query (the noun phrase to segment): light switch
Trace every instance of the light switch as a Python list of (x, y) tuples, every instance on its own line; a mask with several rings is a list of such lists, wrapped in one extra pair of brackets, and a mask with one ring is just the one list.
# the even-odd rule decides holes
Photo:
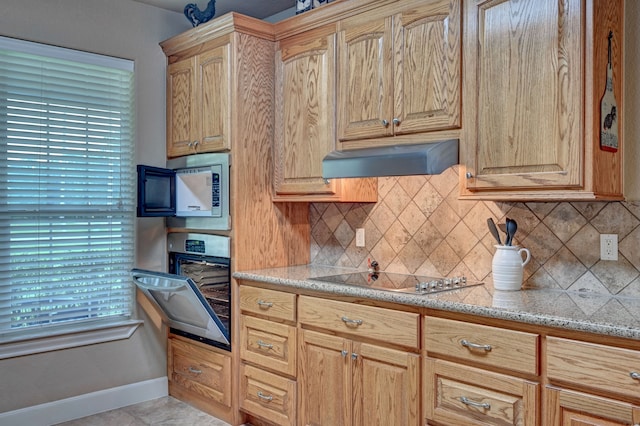
[(356, 231), (356, 247), (365, 247), (365, 229), (363, 228), (357, 228)]

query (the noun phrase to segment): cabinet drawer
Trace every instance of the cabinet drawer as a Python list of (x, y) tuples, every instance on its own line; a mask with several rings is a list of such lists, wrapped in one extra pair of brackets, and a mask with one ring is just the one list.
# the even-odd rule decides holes
[(291, 376), (295, 376), (296, 370), (296, 327), (257, 318), (243, 315), (241, 317), (240, 350), (241, 358), (246, 361)]
[(482, 364), (530, 374), (538, 374), (539, 335), (535, 334), (433, 317), (425, 317), (425, 348), (430, 353), (456, 357)]
[(278, 319), (288, 321), (295, 321), (295, 294), (242, 285), (240, 288), (240, 308), (244, 311), (267, 316), (274, 319)]
[(441, 360), (427, 358), (425, 362), (425, 382), (424, 399), (425, 415), (427, 419), (445, 424), (466, 425), (509, 425), (532, 426), (537, 424), (537, 406), (539, 399), (539, 384), (522, 379), (465, 366)]
[(290, 426), (295, 424), (296, 420), (295, 408), (296, 404), (296, 382), (271, 373), (266, 372), (242, 363), (241, 368), (240, 408), (250, 414), (282, 426)]
[(231, 360), (230, 356), (207, 350), (176, 339), (170, 339), (169, 358), (169, 380), (176, 384), (205, 398), (213, 400), (226, 406), (231, 406), (231, 394), (230, 390), (231, 376)]
[(415, 348), (419, 346), (419, 314), (397, 311), (390, 309), (304, 296), (300, 296), (298, 308), (299, 323), (309, 325), (347, 334)]
[(593, 388), (636, 397), (640, 394), (640, 351), (618, 348), (609, 346), (552, 337), (547, 337), (547, 372), (549, 379), (573, 383), (578, 386)]

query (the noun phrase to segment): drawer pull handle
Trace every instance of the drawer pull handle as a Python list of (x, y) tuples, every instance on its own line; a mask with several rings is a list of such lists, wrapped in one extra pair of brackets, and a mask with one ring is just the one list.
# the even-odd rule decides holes
[(489, 410), (491, 407), (490, 403), (482, 403), (476, 402), (467, 398), (463, 396), (461, 398), (460, 396), (460, 401), (464, 404), (470, 406)]
[(202, 370), (197, 369), (193, 367), (189, 367), (188, 370), (191, 373), (198, 375), (202, 374)]
[(359, 326), (364, 322), (360, 319), (351, 319), (345, 316), (344, 315), (341, 319), (346, 325), (351, 326)]
[(260, 340), (259, 340), (255, 343), (261, 348), (271, 349), (273, 348), (273, 344), (266, 343)]
[(485, 351), (488, 352), (492, 350), (492, 346), (490, 345), (483, 345), (470, 342), (465, 339), (464, 339), (460, 341), (460, 344), (465, 347), (472, 349), (480, 349)]
[(263, 394), (260, 390), (259, 392), (258, 390), (257, 395), (259, 398), (269, 402), (273, 400), (273, 396)]
[(262, 300), (258, 300), (257, 303), (258, 304), (260, 308), (265, 309), (271, 308), (273, 305), (273, 303), (271, 302), (267, 302)]
[(631, 378), (636, 380), (640, 380), (640, 373), (633, 371), (634, 372), (630, 372), (630, 376)]

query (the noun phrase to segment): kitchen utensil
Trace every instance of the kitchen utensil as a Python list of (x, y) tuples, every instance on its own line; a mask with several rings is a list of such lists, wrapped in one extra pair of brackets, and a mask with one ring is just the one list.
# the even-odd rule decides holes
[(513, 238), (517, 230), (517, 225), (516, 221), (508, 218), (506, 218), (506, 223), (507, 239), (505, 243), (505, 245), (510, 246), (512, 245)]
[(496, 240), (500, 245), (502, 244), (501, 239), (496, 226), (492, 218), (488, 218), (487, 220), (487, 224), (490, 231), (490, 232)]

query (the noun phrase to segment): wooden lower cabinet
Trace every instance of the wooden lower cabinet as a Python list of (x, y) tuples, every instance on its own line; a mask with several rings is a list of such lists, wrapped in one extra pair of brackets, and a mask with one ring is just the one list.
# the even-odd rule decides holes
[(545, 395), (547, 412), (545, 424), (552, 426), (568, 425), (575, 426), (587, 426), (640, 425), (640, 376), (638, 372), (640, 365), (640, 351), (603, 344), (549, 336), (546, 340), (546, 366), (547, 376), (551, 384), (545, 390)]
[(168, 347), (168, 362), (169, 394), (219, 418), (230, 421), (231, 405), (231, 354), (208, 345), (172, 334), (169, 338)]
[(533, 426), (537, 425), (539, 402), (539, 384), (527, 380), (446, 361), (429, 358), (425, 358), (423, 399), (425, 414), (428, 424), (434, 424), (464, 426), (487, 425), (504, 425)]
[(299, 425), (329, 426), (354, 425), (407, 426), (420, 424), (419, 371), (419, 355), (313, 331), (299, 329)]
[(239, 290), (239, 306), (241, 310), (239, 339), (235, 341), (240, 353), (240, 410), (252, 417), (252, 422), (257, 420), (264, 424), (283, 426), (293, 426), (297, 424), (296, 407), (297, 403), (296, 394), (297, 346), (296, 342), (297, 330), (295, 325), (296, 317), (296, 294), (250, 286), (243, 283)]
[(640, 407), (628, 403), (570, 390), (548, 387), (545, 391), (545, 405), (547, 409), (544, 424), (550, 426), (605, 426), (640, 425)]

